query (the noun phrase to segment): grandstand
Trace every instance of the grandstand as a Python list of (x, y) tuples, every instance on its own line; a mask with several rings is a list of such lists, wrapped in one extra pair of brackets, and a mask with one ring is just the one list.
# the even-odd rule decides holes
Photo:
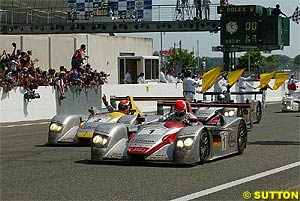
[(0, 0), (0, 24), (35, 24), (56, 23), (62, 23), (66, 22), (67, 14), (68, 0)]

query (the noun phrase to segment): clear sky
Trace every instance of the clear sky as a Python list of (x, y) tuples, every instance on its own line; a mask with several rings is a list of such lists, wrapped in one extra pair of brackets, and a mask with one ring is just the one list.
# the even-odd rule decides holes
[[(196, 54), (197, 46), (197, 40), (199, 40), (199, 49), (200, 57), (206, 56), (211, 57), (222, 57), (222, 53), (212, 51), (212, 46), (216, 46), (220, 45), (220, 33), (213, 34), (206, 32), (181, 32), (175, 33), (169, 32), (164, 34), (163, 35), (163, 49), (168, 49), (174, 46), (174, 42), (178, 44), (181, 39), (182, 43), (182, 48), (187, 49), (191, 51), (194, 50)], [(265, 7), (275, 7), (276, 4), (280, 4), (281, 11), (285, 13), (288, 17), (292, 15), (298, 5), (300, 9), (300, 0), (228, 0), (230, 4), (240, 5), (244, 4), (253, 5), (261, 5)], [(281, 54), (286, 55), (292, 58), (300, 54), (300, 25), (290, 20), (290, 46), (286, 46), (283, 50), (272, 51), (272, 54)], [(116, 34), (122, 36), (123, 35), (137, 37), (142, 37), (153, 38), (154, 49), (159, 51), (161, 47), (160, 38), (160, 33), (133, 33), (129, 34)], [(176, 0), (153, 0), (153, 4), (162, 5), (168, 4), (174, 5), (176, 4)], [(211, 0), (212, 4), (218, 4), (220, 0)], [(189, 0), (191, 2), (193, 1)]]

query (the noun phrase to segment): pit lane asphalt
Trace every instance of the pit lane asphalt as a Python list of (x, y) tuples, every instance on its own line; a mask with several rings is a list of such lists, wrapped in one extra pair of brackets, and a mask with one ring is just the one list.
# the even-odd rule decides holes
[[(253, 131), (248, 134), (248, 147), (242, 155), (229, 157), (193, 167), (185, 167), (166, 164), (139, 164), (103, 163), (93, 164), (89, 162), (90, 154), (90, 147), (52, 147), (46, 146), (48, 124), (5, 128), (3, 123), (0, 128), (1, 152), (1, 200), (168, 200), (173, 199), (223, 184), (295, 162), (300, 161), (300, 146), (299, 127), (300, 113), (281, 113), (281, 104), (274, 104), (267, 107), (264, 111), (263, 118), (260, 124), (254, 126)], [(266, 190), (271, 191), (280, 190), (299, 189), (299, 166), (294, 168), (271, 175), (202, 197), (196, 200), (243, 200), (242, 195), (244, 191), (261, 191)]]

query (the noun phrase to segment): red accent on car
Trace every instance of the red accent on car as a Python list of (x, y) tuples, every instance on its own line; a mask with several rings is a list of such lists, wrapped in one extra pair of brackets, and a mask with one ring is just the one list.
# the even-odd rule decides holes
[(129, 154), (134, 154), (145, 155), (146, 153), (149, 149), (150, 148), (142, 147), (129, 147), (127, 151), (128, 154), (131, 155)]
[(181, 122), (177, 121), (168, 121), (166, 122), (165, 122), (164, 126), (167, 128), (181, 128), (186, 126)]
[(217, 124), (218, 120), (222, 117), (219, 115), (217, 115), (215, 116), (207, 122), (206, 123), (206, 124), (213, 125)]
[(175, 142), (177, 135), (177, 133), (173, 133), (175, 134), (169, 134), (163, 137), (162, 141), (158, 144), (156, 145), (152, 148), (151, 149), (143, 147), (129, 147), (127, 152), (129, 155), (132, 154), (136, 154), (148, 156), (152, 154), (164, 146), (168, 144), (173, 144)]
[(136, 133), (131, 133), (129, 136), (129, 140), (133, 139), (135, 137)]
[(163, 141), (167, 142), (171, 144), (175, 142), (177, 135), (177, 133), (173, 133), (175, 134), (169, 134), (163, 137), (162, 141)]
[(173, 144), (175, 142), (177, 135), (177, 133), (173, 133), (175, 134), (169, 134), (163, 137), (162, 142), (161, 142), (149, 150), (147, 151), (146, 156), (148, 156), (152, 154), (164, 146), (168, 144)]

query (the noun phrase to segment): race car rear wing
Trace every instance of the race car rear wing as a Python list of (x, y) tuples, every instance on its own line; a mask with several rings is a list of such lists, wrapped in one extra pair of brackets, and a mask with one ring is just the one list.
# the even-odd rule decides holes
[[(228, 108), (239, 108), (241, 113), (239, 114), (247, 114), (249, 118), (248, 128), (249, 132), (251, 129), (252, 131), (253, 125), (252, 117), (255, 106), (254, 101), (249, 102), (251, 103), (213, 103), (209, 102), (193, 103), (189, 103), (188, 106), (192, 112), (195, 108), (205, 107), (209, 107)], [(164, 106), (169, 107), (171, 107), (170, 111), (175, 104), (175, 102), (166, 102), (158, 101), (157, 104), (157, 114), (160, 115), (164, 115), (165, 112), (164, 107)]]
[[(231, 92), (228, 94), (233, 95), (254, 95), (254, 99), (256, 100), (257, 99), (257, 95), (262, 94), (264, 93), (261, 91), (245, 91), (243, 92)], [(217, 95), (224, 94), (225, 96), (226, 92), (225, 94), (220, 92), (207, 92), (203, 93), (204, 96), (209, 95), (211, 96), (211, 100), (213, 100), (213, 95)]]
[[(254, 105), (251, 103), (204, 103), (206, 102), (199, 103), (195, 103), (191, 102), (193, 103), (189, 103), (191, 107), (210, 107), (220, 107), (225, 108), (223, 107), (230, 108), (250, 108)], [(164, 102), (158, 101), (157, 104), (158, 111), (162, 111), (162, 109), (158, 109), (168, 105), (170, 107), (174, 106), (175, 102)]]
[[(182, 100), (186, 100), (186, 98), (184, 97), (132, 97), (134, 101), (171, 101)], [(110, 101), (118, 101), (126, 99), (128, 100), (129, 96), (123, 97), (110, 96)]]

